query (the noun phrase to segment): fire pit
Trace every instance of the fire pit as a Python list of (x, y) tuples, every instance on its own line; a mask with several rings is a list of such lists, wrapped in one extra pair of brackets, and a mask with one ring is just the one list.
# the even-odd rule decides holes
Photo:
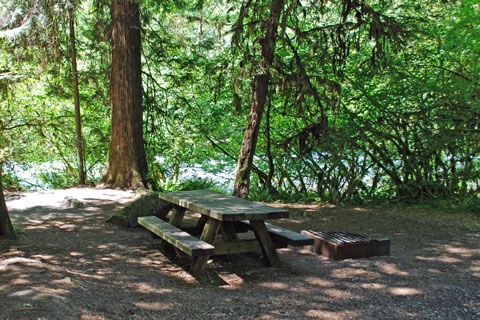
[(361, 235), (341, 232), (319, 232), (311, 230), (305, 230), (301, 233), (314, 238), (314, 243), (311, 248), (312, 252), (323, 255), (336, 260), (352, 258), (359, 258), (375, 256), (390, 255), (390, 240), (387, 238), (375, 239), (371, 239)]

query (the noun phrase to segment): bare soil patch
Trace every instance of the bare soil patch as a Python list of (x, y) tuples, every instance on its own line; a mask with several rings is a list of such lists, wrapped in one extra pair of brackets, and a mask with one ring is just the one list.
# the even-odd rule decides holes
[[(256, 255), (238, 255), (213, 258), (204, 273), (193, 275), (187, 272), (188, 261), (168, 256), (157, 249), (159, 243), (142, 228), (126, 228), (104, 223), (108, 216), (134, 199), (133, 193), (116, 190), (79, 188), (35, 193), (8, 193), (7, 205), (15, 224), (22, 229), (18, 241), (0, 240), (0, 319), (480, 319), (480, 215), (407, 208), (336, 207), (323, 205), (271, 204), (290, 209), (291, 217), (274, 223), (299, 231), (303, 229), (350, 232), (373, 237), (387, 237), (391, 239), (391, 256), (335, 261), (310, 253), (308, 248), (289, 248), (278, 250), (283, 264), (281, 268), (266, 268)], [(78, 200), (75, 208), (65, 198)]]

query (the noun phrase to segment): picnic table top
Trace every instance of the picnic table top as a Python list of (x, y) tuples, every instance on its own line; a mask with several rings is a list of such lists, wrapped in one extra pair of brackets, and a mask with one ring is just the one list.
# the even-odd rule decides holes
[(196, 190), (194, 191), (171, 192), (165, 193), (160, 193), (159, 197), (174, 204), (205, 215), (221, 221), (257, 220), (275, 219), (282, 218), (287, 218), (289, 214), (288, 210), (272, 207), (236, 197), (209, 190)]

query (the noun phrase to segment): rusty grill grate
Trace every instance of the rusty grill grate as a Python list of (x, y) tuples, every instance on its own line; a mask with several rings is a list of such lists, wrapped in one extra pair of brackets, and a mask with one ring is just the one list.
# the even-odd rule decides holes
[(301, 233), (314, 238), (314, 243), (311, 247), (311, 251), (318, 254), (321, 254), (330, 258), (336, 259), (359, 258), (375, 256), (388, 255), (390, 254), (390, 240), (387, 238), (375, 239), (371, 239), (361, 235), (342, 232), (325, 232), (309, 230), (305, 230)]
[(372, 240), (364, 236), (355, 234), (340, 232), (321, 232), (310, 230), (308, 230), (308, 232), (317, 237), (329, 242), (332, 242), (338, 244), (349, 244), (365, 242), (369, 242)]

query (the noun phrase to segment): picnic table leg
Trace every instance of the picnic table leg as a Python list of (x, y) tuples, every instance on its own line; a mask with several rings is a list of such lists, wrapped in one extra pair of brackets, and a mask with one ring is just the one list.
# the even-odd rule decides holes
[(267, 261), (270, 266), (275, 267), (280, 267), (281, 263), (269, 233), (264, 222), (260, 220), (250, 220), (250, 224), (255, 234), (257, 239), (260, 241), (262, 249), (263, 254)]
[(196, 227), (195, 225), (195, 229), (199, 230), (203, 230), (204, 227), (208, 219), (208, 216), (206, 216), (202, 214), (198, 221), (197, 222)]
[[(186, 210), (186, 208), (174, 205), (171, 211), (171, 215), (169, 219), (169, 223), (174, 226), (176, 227), (180, 227), (182, 223)], [(161, 250), (164, 250), (168, 252), (174, 253), (177, 257), (182, 257), (186, 255), (177, 248), (165, 241), (163, 241), (161, 246), (160, 247)]]
[(174, 226), (176, 227), (180, 227), (183, 220), (185, 214), (186, 208), (185, 208), (178, 206), (174, 206), (172, 210), (172, 215), (170, 216), (169, 223)]
[(233, 222), (223, 222), (220, 228), (220, 231), (224, 240), (227, 242), (239, 241), (239, 238), (236, 232)]
[[(208, 243), (213, 244), (215, 238), (218, 233), (221, 223), (220, 221), (209, 217), (201, 234), (200, 240), (204, 241)], [(194, 258), (190, 267), (190, 272), (200, 271), (204, 269), (209, 258), (209, 256), (200, 256)]]

